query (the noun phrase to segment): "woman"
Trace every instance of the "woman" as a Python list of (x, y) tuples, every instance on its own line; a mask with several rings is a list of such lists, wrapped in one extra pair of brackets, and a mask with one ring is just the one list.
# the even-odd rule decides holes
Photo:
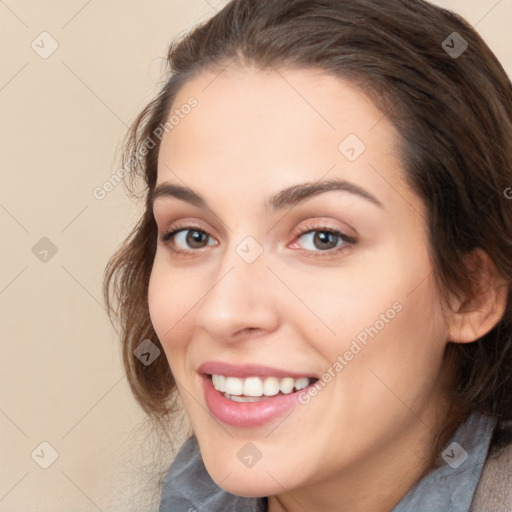
[(458, 16), (420, 0), (235, 0), (170, 48), (168, 59), (172, 73), (160, 94), (136, 120), (125, 151), (125, 169), (146, 182), (144, 215), (107, 269), (105, 291), (110, 310), (117, 300), (125, 366), (134, 395), (147, 413), (164, 427), (181, 400), (193, 430), (165, 477), (160, 511), (425, 511), (512, 510), (510, 482), (512, 322), (510, 287), (512, 275), (512, 202), (512, 86), (503, 69), (481, 38)]

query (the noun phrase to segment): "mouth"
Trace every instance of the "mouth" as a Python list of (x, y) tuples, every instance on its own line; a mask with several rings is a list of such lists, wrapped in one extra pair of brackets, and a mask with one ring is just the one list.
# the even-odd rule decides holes
[(283, 370), (253, 365), (238, 366), (221, 363), (211, 362), (200, 366), (198, 373), (201, 378), (205, 401), (209, 411), (216, 420), (232, 426), (246, 428), (259, 427), (279, 418), (301, 403), (299, 398), (302, 393), (307, 393), (312, 386), (319, 380), (316, 376), (290, 372)]
[(254, 376), (243, 378), (218, 374), (211, 374), (206, 376), (211, 380), (213, 387), (227, 399), (235, 402), (244, 403), (251, 403), (269, 399), (279, 395), (290, 395), (302, 390), (318, 381), (317, 377), (287, 377), (281, 378), (273, 376), (262, 377)]

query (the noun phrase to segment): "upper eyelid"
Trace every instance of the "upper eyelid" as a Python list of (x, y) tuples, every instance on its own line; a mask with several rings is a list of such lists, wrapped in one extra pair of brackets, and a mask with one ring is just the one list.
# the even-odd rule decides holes
[[(294, 203), (293, 208), (310, 208), (310, 202), (313, 202), (313, 208), (316, 201), (323, 196), (338, 192), (349, 193), (350, 196), (366, 199), (368, 203), (384, 210), (383, 204), (376, 198), (359, 187), (349, 183), (340, 187), (338, 186), (339, 180), (309, 184), (297, 185), (281, 192), (286, 192), (295, 194), (299, 190), (315, 189), (318, 184), (318, 191), (307, 195)], [(200, 199), (201, 201), (189, 200), (189, 192), (195, 193), (185, 187), (170, 185), (170, 189), (175, 189), (184, 190), (185, 197), (181, 197), (181, 191), (176, 196), (174, 193), (166, 194), (166, 186), (162, 187), (162, 192), (156, 195), (153, 199), (152, 206), (153, 216), (156, 220), (158, 216), (157, 212), (161, 207), (165, 213), (170, 206), (174, 211), (173, 201), (190, 206), (195, 210), (197, 209), (201, 210), (200, 215), (207, 219), (209, 223), (218, 223), (219, 227), (218, 232), (232, 231), (228, 224)], [(275, 210), (274, 214), (285, 207), (286, 199), (285, 202)], [(345, 222), (346, 225), (357, 235), (357, 230), (352, 226)], [(285, 198), (287, 194), (280, 194)]]
[[(157, 207), (154, 206), (158, 203), (153, 204), (152, 212), (153, 214), (153, 219), (158, 227), (161, 223), (165, 225), (183, 222), (180, 217), (176, 217), (172, 222), (167, 222), (166, 219), (170, 217), (170, 213), (172, 212), (172, 218), (179, 210), (175, 210), (173, 207), (170, 211), (163, 200)], [(188, 227), (188, 224), (201, 223), (205, 222), (210, 225), (217, 223), (219, 227), (213, 230), (220, 233), (224, 233), (228, 231), (232, 231), (228, 225), (219, 217), (215, 213), (208, 209), (199, 213), (199, 217), (204, 217), (204, 221), (199, 220), (195, 221), (183, 221)], [(212, 230), (200, 228), (201, 230), (210, 232)], [(196, 217), (193, 213), (190, 217)], [(169, 231), (167, 228), (165, 231)]]
[[(325, 225), (321, 225), (316, 227), (307, 226), (298, 230), (294, 236), (303, 236), (306, 234), (317, 231), (321, 232), (322, 231), (332, 232), (349, 237), (350, 238), (355, 238), (345, 233), (342, 229), (335, 228)], [(214, 237), (211, 232), (207, 229), (203, 228), (199, 226), (190, 225), (186, 225), (182, 227), (178, 226), (171, 228), (167, 229), (162, 233), (165, 235), (171, 233), (177, 234), (178, 232), (187, 231), (194, 231), (192, 230), (200, 231), (210, 236)]]
[[(357, 238), (346, 234), (343, 230), (327, 226), (328, 225), (320, 225), (316, 227), (312, 226), (306, 226), (298, 230), (298, 232), (293, 235), (293, 242), (313, 232), (326, 232), (333, 233), (344, 241), (344, 244), (353, 245), (357, 242)], [(208, 230), (192, 225), (185, 225), (167, 230), (158, 237), (162, 240), (172, 233), (172, 237), (171, 237), (163, 243), (170, 243), (180, 233), (187, 231), (199, 231), (214, 239), (218, 246), (219, 242)], [(196, 252), (209, 246), (208, 243), (206, 246), (198, 249), (183, 249), (177, 251), (179, 252)], [(310, 251), (313, 252), (330, 254), (331, 250), (325, 251)]]

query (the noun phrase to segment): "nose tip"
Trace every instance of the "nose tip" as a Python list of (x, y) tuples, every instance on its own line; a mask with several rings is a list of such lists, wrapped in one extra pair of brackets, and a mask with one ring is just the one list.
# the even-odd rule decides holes
[(267, 283), (269, 276), (262, 276), (262, 273), (269, 273), (265, 267), (256, 269), (257, 268), (242, 261), (236, 263), (219, 279), (211, 287), (200, 304), (196, 316), (197, 325), (215, 339), (227, 341), (233, 341), (249, 335), (253, 337), (277, 328), (279, 321), (279, 316)]

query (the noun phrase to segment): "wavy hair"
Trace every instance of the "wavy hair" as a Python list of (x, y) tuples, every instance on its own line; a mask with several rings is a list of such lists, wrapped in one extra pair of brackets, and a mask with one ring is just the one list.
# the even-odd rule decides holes
[[(220, 71), (232, 63), (266, 69), (280, 67), (321, 70), (360, 87), (397, 128), (401, 138), (400, 151), (408, 184), (426, 204), (430, 253), (437, 285), (445, 298), (448, 292), (471, 297), (476, 294), (474, 269), (464, 264), (464, 256), (481, 247), (489, 256), (507, 285), (507, 306), (499, 324), (475, 343), (448, 343), (445, 356), (454, 366), (453, 384), (448, 391), (452, 405), (465, 416), (475, 411), (504, 420), (512, 420), (512, 306), (510, 298), (512, 271), (512, 85), (501, 64), (476, 31), (458, 15), (421, 0), (232, 0), (218, 13), (169, 46), (167, 59), (168, 75), (159, 93), (135, 120), (124, 145), (123, 163), (130, 176), (126, 183), (134, 195), (134, 183), (142, 181), (144, 187), (138, 198), (145, 201), (145, 210), (136, 226), (110, 261), (105, 271), (104, 294), (109, 314), (119, 327), (124, 365), (134, 397), (149, 416), (161, 424), (176, 412), (176, 386), (165, 356), (146, 366), (135, 357), (134, 350), (145, 338), (162, 348), (150, 320), (147, 299), (148, 285), (156, 249), (157, 231), (151, 208), (151, 196), (157, 180), (157, 160), (163, 127), (171, 111), (177, 93), (188, 80), (205, 70)], [(501, 432), (500, 445), (512, 442), (511, 432)], [(460, 56), (452, 52), (455, 46), (468, 45)]]

